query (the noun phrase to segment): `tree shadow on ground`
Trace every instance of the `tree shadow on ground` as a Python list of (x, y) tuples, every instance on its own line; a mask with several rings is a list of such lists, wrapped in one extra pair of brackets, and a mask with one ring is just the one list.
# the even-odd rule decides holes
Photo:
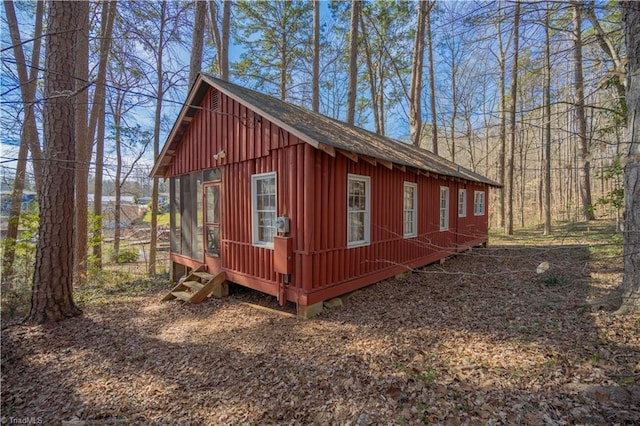
[[(637, 336), (618, 326), (634, 327), (634, 323), (621, 321), (604, 312), (592, 311), (588, 302), (590, 279), (588, 248), (581, 245), (558, 248), (518, 247), (481, 249), (457, 256), (442, 265), (432, 265), (409, 275), (366, 288), (346, 300), (343, 309), (327, 310), (317, 319), (302, 321), (252, 309), (242, 303), (253, 298), (242, 291), (222, 300), (210, 299), (199, 305), (158, 302), (160, 294), (126, 303), (87, 307), (84, 316), (49, 327), (10, 327), (2, 332), (3, 414), (18, 417), (42, 417), (46, 424), (75, 417), (94, 423), (159, 424), (434, 424), (459, 424), (630, 423), (640, 419), (640, 411), (631, 392), (615, 396), (604, 389), (583, 389), (573, 384), (631, 389), (637, 379), (636, 363), (640, 354)], [(536, 274), (535, 269), (545, 260), (551, 263), (547, 272)]]

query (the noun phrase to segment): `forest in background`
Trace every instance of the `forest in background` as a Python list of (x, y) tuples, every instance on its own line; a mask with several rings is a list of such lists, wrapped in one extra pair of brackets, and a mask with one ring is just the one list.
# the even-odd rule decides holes
[[(620, 218), (623, 205), (622, 176), (630, 141), (625, 140), (626, 119), (625, 90), (625, 48), (621, 11), (616, 2), (535, 2), (481, 1), (253, 2), (248, 1), (152, 2), (101, 1), (84, 3), (73, 25), (74, 39), (66, 46), (76, 53), (69, 83), (75, 99), (74, 147), (60, 145), (75, 165), (58, 168), (73, 175), (74, 187), (65, 209), (54, 214), (74, 217), (74, 240), (69, 248), (76, 284), (82, 283), (90, 264), (102, 266), (101, 202), (96, 201), (90, 216), (87, 199), (90, 192), (100, 201), (105, 174), (112, 181), (116, 200), (139, 160), (156, 156), (190, 83), (201, 70), (337, 118), (426, 148), (503, 184), (503, 189), (492, 192), (491, 225), (511, 234), (515, 227), (542, 223), (547, 234), (555, 221), (577, 221), (605, 217)], [(49, 2), (4, 2), (2, 52), (2, 126), (5, 139), (19, 146), (17, 157), (3, 157), (2, 162), (16, 162), (12, 199), (18, 201), (27, 181), (40, 195), (48, 157), (43, 147), (47, 132), (43, 120), (47, 103), (45, 74), (54, 72), (45, 57), (42, 34), (53, 31), (46, 26)], [(13, 248), (19, 226), (19, 203), (14, 202), (3, 250), (3, 282), (12, 276)], [(150, 255), (147, 272), (156, 273), (159, 181), (151, 184)]]

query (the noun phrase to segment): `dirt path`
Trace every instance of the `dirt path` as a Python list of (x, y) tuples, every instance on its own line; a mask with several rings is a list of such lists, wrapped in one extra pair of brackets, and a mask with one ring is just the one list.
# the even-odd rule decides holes
[[(619, 275), (619, 265), (591, 262), (589, 247), (577, 245), (547, 248), (512, 246), (476, 250), (401, 278), (391, 279), (365, 289), (345, 300), (343, 307), (326, 311), (314, 320), (302, 321), (246, 306), (245, 302), (276, 306), (272, 298), (243, 290), (223, 300), (211, 299), (197, 306), (160, 302), (160, 292), (101, 305), (96, 303), (85, 306), (85, 316), (51, 327), (8, 326), (2, 332), (2, 414), (5, 419), (41, 418), (44, 424), (59, 424), (63, 420), (80, 419), (76, 424), (325, 424), (568, 424), (577, 423), (604, 424), (640, 422), (640, 319), (618, 316), (589, 305), (588, 299), (606, 294)], [(539, 275), (534, 271), (542, 261), (550, 261), (549, 271)]]

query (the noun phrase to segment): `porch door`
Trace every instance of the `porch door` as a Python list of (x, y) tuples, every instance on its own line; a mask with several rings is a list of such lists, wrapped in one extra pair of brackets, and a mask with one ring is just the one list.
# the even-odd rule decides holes
[(220, 198), (221, 182), (214, 183), (205, 183), (205, 233), (207, 264), (216, 269), (222, 266), (220, 256), (221, 256), (220, 241), (221, 230), (220, 227), (221, 220), (220, 209)]

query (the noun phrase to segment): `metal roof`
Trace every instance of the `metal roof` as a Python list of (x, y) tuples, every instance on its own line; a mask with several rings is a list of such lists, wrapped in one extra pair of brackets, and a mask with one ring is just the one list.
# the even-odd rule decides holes
[(429, 151), (322, 115), (258, 92), (206, 74), (200, 74), (190, 91), (188, 98), (151, 173), (151, 177), (165, 177), (174, 152), (182, 136), (209, 87), (213, 87), (288, 131), (304, 141), (333, 155), (336, 151), (354, 159), (359, 155), (370, 161), (377, 161), (388, 167), (396, 166), (402, 168), (407, 167), (436, 174), (499, 187), (498, 183), (471, 171)]

